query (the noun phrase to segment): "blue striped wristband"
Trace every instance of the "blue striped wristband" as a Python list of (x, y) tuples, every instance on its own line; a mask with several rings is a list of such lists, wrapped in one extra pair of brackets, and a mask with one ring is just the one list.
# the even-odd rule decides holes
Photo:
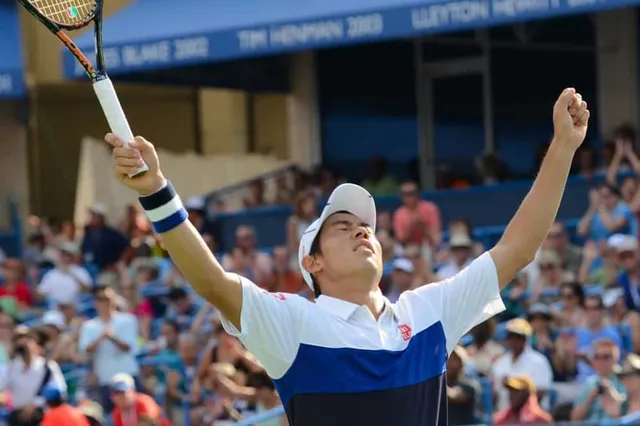
[(146, 213), (150, 221), (155, 232), (160, 233), (166, 232), (178, 226), (188, 219), (188, 214), (176, 192), (169, 181), (167, 185), (153, 194), (143, 197), (139, 197), (139, 201)]

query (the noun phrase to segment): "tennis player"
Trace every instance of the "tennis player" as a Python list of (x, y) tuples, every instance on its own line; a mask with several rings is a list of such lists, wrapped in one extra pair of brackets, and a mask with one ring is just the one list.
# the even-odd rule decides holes
[[(314, 303), (292, 294), (267, 293), (246, 278), (224, 271), (196, 230), (187, 219), (187, 213), (174, 189), (161, 172), (154, 146), (139, 136), (128, 145), (110, 133), (105, 139), (113, 148), (114, 172), (124, 185), (138, 192), (140, 202), (174, 261), (197, 292), (218, 308), (225, 318), (224, 326), (229, 333), (236, 335), (261, 362), (274, 380), (291, 426), (375, 426), (447, 425), (445, 369), (447, 358), (460, 338), (472, 327), (505, 309), (498, 293), (534, 256), (555, 218), (563, 193), (574, 154), (585, 138), (589, 114), (586, 104), (573, 88), (563, 90), (553, 109), (554, 138), (534, 184), (498, 244), (453, 278), (403, 293), (394, 305), (381, 294), (379, 286), (383, 268), (380, 244), (375, 237), (376, 213), (374, 201), (366, 190), (354, 184), (341, 184), (331, 195), (319, 218), (302, 235), (299, 250), (300, 267), (307, 283), (318, 297)], [(133, 179), (126, 176), (140, 167), (143, 158), (150, 172)]]

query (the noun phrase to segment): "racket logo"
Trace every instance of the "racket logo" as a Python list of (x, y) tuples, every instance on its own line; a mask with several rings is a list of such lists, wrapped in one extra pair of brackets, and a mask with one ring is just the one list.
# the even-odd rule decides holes
[(77, 18), (79, 14), (77, 8), (74, 6), (72, 6), (68, 8), (67, 7), (66, 12), (68, 17), (72, 19)]
[(68, 48), (92, 77), (96, 75), (96, 71), (92, 65), (89, 61), (68, 36), (61, 31), (58, 31), (56, 34), (60, 39)]

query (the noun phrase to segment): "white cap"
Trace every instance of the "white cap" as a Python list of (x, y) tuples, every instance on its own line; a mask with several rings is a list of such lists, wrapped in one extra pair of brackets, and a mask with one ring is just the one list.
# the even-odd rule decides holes
[(630, 235), (616, 234), (608, 238), (607, 245), (612, 248), (619, 252), (636, 251), (638, 248), (638, 241), (636, 237)]
[(206, 209), (206, 203), (204, 198), (202, 197), (197, 196), (189, 198), (184, 205), (187, 210), (199, 210), (201, 211)]
[(309, 287), (314, 288), (311, 275), (306, 271), (302, 265), (302, 260), (307, 256), (316, 237), (319, 233), (324, 222), (333, 214), (342, 211), (346, 211), (356, 216), (375, 230), (377, 214), (374, 200), (370, 193), (360, 186), (350, 183), (346, 183), (338, 186), (331, 194), (319, 218), (315, 221), (306, 229), (301, 238), (299, 245), (298, 261), (300, 269), (305, 280)]
[(412, 262), (408, 259), (406, 258), (398, 258), (393, 261), (392, 266), (393, 269), (403, 271), (410, 274), (414, 272), (414, 266)]
[(108, 210), (105, 204), (100, 203), (96, 203), (89, 208), (90, 211), (96, 214), (105, 215), (106, 215)]
[(42, 320), (42, 326), (53, 326), (61, 330), (65, 325), (64, 319), (62, 313), (58, 311), (48, 311), (43, 315)]
[(473, 246), (473, 242), (467, 234), (463, 233), (455, 233), (450, 236), (449, 243), (450, 247), (454, 248), (458, 247), (463, 248), (463, 247), (468, 248)]

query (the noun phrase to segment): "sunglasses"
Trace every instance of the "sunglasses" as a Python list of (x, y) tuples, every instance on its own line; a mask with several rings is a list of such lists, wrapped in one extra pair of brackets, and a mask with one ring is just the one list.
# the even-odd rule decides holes
[(595, 360), (609, 360), (613, 358), (614, 357), (610, 354), (595, 354), (594, 357)]

